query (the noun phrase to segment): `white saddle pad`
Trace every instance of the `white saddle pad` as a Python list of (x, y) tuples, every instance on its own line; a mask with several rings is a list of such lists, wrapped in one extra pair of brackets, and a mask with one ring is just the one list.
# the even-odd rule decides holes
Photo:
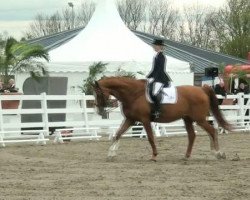
[[(161, 103), (162, 104), (174, 104), (176, 103), (178, 98), (177, 95), (177, 91), (175, 86), (171, 86), (167, 88), (163, 88), (162, 93), (163, 97)], [(146, 92), (146, 96), (148, 101), (151, 103), (153, 103), (152, 99), (151, 99), (149, 94), (147, 93), (149, 92)], [(147, 89), (146, 91), (148, 91)]]

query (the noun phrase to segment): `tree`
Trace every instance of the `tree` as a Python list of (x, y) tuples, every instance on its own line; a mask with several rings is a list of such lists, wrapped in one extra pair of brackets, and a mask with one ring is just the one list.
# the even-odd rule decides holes
[(65, 30), (63, 27), (61, 18), (62, 18), (60, 14), (57, 11), (55, 14), (51, 15), (46, 15), (41, 13), (36, 15), (35, 18), (35, 19), (29, 26), (29, 30), (25, 33), (25, 37), (28, 39), (45, 36), (48, 35), (52, 34)]
[(156, 1), (150, 1), (149, 10), (149, 14), (148, 18), (149, 22), (149, 27), (148, 32), (154, 35), (156, 35), (158, 30), (157, 29), (160, 23), (161, 17), (161, 16), (163, 12), (161, 8), (163, 7), (163, 1), (159, 1), (160, 0)]
[(220, 51), (229, 54), (243, 58), (247, 58), (247, 54), (250, 50), (250, 0), (228, 0), (226, 5), (215, 14), (212, 21), (214, 30), (216, 34), (219, 44)]
[(25, 34), (25, 38), (29, 39), (49, 35), (63, 31), (72, 29), (84, 26), (86, 26), (86, 25), (90, 19), (95, 9), (95, 4), (92, 2), (83, 2), (79, 10), (77, 10), (73, 9), (73, 3), (71, 8), (67, 8), (63, 10), (60, 12), (58, 11), (51, 15), (45, 15), (44, 13), (40, 13), (36, 15), (34, 21), (30, 23), (29, 28), (29, 29)]
[(137, 30), (142, 21), (145, 20), (145, 7), (147, 6), (147, 2), (144, 0), (123, 0), (118, 2), (118, 8), (120, 15), (124, 22), (130, 29)]
[(77, 14), (76, 15), (76, 25), (77, 27), (82, 26), (86, 26), (90, 20), (95, 10), (95, 3), (91, 2), (84, 1), (81, 5), (81, 7)]
[(4, 48), (0, 55), (0, 73), (3, 77), (4, 75), (4, 80), (5, 84), (7, 82), (10, 75), (12, 75), (17, 72), (29, 71), (31, 76), (36, 79), (41, 76), (47, 74), (45, 68), (44, 64), (40, 61), (37, 59), (44, 59), (49, 62), (49, 58), (48, 53), (42, 46), (38, 45), (31, 45), (27, 43), (23, 42), (19, 42), (14, 39), (15, 38), (9, 37), (6, 41), (5, 47)]
[(8, 33), (9, 32), (5, 31), (1, 33), (0, 34), (0, 52), (3, 51), (4, 47), (5, 47), (6, 41), (9, 36), (8, 37)]
[(205, 48), (214, 49), (216, 48), (214, 43), (216, 41), (214, 32), (211, 30), (213, 30), (211, 21), (211, 17), (213, 16), (214, 11), (212, 8), (199, 5), (194, 5), (189, 7), (185, 7), (184, 10), (183, 16), (180, 23), (179, 34), (180, 41), (194, 46)]
[(105, 63), (99, 62), (98, 63), (94, 63), (90, 66), (89, 67), (89, 75), (86, 80), (83, 81), (83, 85), (82, 86), (78, 86), (82, 92), (86, 94), (87, 95), (91, 95), (93, 94), (92, 85), (96, 80), (98, 75), (102, 74), (106, 69), (106, 65), (109, 63)]
[(0, 52), (2, 48), (3, 49), (5, 45), (5, 41), (1, 34), (0, 35)]
[(177, 23), (178, 17), (179, 19), (179, 14), (177, 10), (172, 9), (170, 2), (167, 0), (151, 0), (149, 4), (148, 13), (148, 19), (146, 22), (148, 25), (148, 32), (154, 35), (158, 35), (163, 36), (170, 39), (174, 39), (176, 34), (177, 28), (176, 30)]

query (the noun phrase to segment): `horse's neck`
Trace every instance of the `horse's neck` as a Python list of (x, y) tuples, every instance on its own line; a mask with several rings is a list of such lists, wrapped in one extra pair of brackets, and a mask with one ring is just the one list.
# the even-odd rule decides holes
[(124, 102), (122, 103), (129, 102), (131, 99), (132, 96), (133, 101), (136, 97), (141, 95), (142, 94), (142, 90), (144, 90), (143, 86), (140, 86), (140, 84), (135, 84), (137, 83), (133, 81), (129, 82), (125, 82), (117, 80), (108, 86), (108, 87), (110, 90), (111, 95), (115, 96), (119, 101)]

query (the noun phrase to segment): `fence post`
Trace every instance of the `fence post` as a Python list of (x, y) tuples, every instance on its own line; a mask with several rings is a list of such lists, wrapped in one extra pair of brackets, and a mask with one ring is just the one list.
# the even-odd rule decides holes
[(154, 128), (155, 136), (158, 137), (160, 137), (161, 136), (159, 127), (157, 123), (155, 123), (153, 124)]
[(0, 95), (0, 132), (1, 130), (0, 137), (0, 143), (2, 147), (5, 147), (4, 138), (4, 133), (3, 130), (4, 132), (3, 124), (3, 120), (2, 105), (2, 99)]
[(246, 109), (246, 113), (245, 111), (246, 115), (245, 117), (247, 118), (247, 124), (248, 128), (250, 124), (249, 125), (250, 121), (250, 97), (249, 99), (250, 95), (248, 94), (244, 96), (247, 100), (245, 107)]
[(3, 124), (3, 119), (2, 106), (2, 99), (0, 95), (0, 131), (3, 132), (4, 131)]
[(81, 94), (83, 95), (83, 107), (84, 117), (85, 125), (88, 129), (89, 127), (88, 118), (87, 105), (86, 100), (87, 102), (85, 93)]
[(239, 109), (240, 121), (241, 125), (245, 126), (244, 125), (245, 114), (244, 101), (244, 93), (238, 93), (237, 96), (238, 94), (237, 100), (238, 98), (238, 104), (240, 108)]
[(48, 110), (47, 103), (47, 96), (45, 92), (43, 93), (41, 93), (41, 99), (42, 97), (41, 103), (41, 107), (43, 111), (42, 118), (44, 125), (44, 129), (47, 131), (46, 136), (48, 135), (49, 131), (49, 124), (48, 117), (48, 113), (47, 108)]

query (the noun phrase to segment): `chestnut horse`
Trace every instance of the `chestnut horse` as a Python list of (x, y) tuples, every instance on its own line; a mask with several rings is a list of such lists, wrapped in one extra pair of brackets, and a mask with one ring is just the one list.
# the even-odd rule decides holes
[[(225, 154), (219, 151), (219, 148), (217, 132), (214, 127), (207, 122), (206, 118), (210, 110), (211, 110), (219, 125), (227, 130), (231, 129), (229, 124), (223, 117), (218, 107), (217, 99), (212, 89), (208, 86), (199, 87), (193, 86), (178, 86), (177, 89), (178, 99), (176, 104), (163, 104), (161, 107), (161, 114), (159, 118), (153, 122), (164, 123), (172, 122), (179, 119), (183, 119), (188, 135), (188, 144), (185, 156), (186, 158), (190, 158), (195, 136), (193, 124), (195, 122), (208, 133), (210, 140), (210, 147), (218, 158), (225, 158)], [(115, 97), (122, 103), (122, 110), (125, 118), (116, 134), (112, 145), (109, 150), (109, 156), (116, 156), (115, 152), (118, 148), (118, 142), (122, 134), (137, 121), (142, 123), (147, 134), (148, 139), (152, 149), (152, 160), (156, 161), (157, 151), (151, 125), (151, 108), (150, 104), (146, 99), (145, 92), (146, 80), (137, 80), (132, 78), (118, 77), (107, 77), (96, 81), (93, 85), (95, 100), (95, 104), (98, 110), (98, 114), (102, 114), (104, 110), (107, 106), (110, 95)]]

